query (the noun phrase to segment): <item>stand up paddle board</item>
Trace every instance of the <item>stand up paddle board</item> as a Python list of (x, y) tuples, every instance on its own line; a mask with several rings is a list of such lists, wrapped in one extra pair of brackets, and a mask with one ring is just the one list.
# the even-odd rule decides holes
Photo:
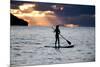
[[(73, 48), (74, 46), (75, 45), (71, 45), (67, 46), (61, 46), (58, 48)], [(43, 47), (53, 48), (57, 48), (59, 47), (51, 46), (45, 46)]]

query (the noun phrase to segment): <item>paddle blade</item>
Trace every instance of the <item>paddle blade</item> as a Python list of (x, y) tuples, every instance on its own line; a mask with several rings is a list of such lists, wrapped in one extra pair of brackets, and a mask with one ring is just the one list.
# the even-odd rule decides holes
[(70, 46), (71, 44), (71, 42), (67, 40), (65, 41), (67, 41)]

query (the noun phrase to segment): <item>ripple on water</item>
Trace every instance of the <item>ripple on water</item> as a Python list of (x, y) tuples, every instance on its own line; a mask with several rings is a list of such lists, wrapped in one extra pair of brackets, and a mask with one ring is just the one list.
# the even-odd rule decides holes
[(43, 43), (33, 43), (37, 45), (38, 45)]
[(80, 50), (76, 50), (79, 52), (83, 51), (79, 49)]
[(13, 48), (13, 50), (22, 50), (19, 48)]
[(21, 56), (21, 54), (15, 54), (15, 57)]
[(61, 61), (63, 59), (61, 58), (57, 58), (55, 59)]
[(92, 52), (87, 52), (87, 54), (92, 54)]
[(52, 55), (52, 53), (48, 53), (48, 55)]
[(52, 60), (54, 58), (49, 57), (51, 58), (46, 58)]

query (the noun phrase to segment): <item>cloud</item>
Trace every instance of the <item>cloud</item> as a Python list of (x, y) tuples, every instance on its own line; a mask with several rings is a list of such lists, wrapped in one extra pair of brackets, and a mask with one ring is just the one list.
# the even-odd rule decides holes
[(84, 15), (75, 16), (63, 18), (64, 22), (63, 20), (64, 24), (77, 24), (81, 26), (95, 26), (95, 15), (94, 14), (92, 15), (88, 15), (84, 14)]
[(33, 11), (36, 6), (35, 4), (31, 4), (25, 3), (21, 5), (20, 4), (19, 8), (21, 12), (28, 13)]
[[(28, 22), (29, 26), (36, 26), (34, 25), (39, 26), (48, 26), (52, 24), (54, 25), (59, 24), (72, 24), (69, 26), (72, 26), (74, 24), (82, 26), (91, 26), (95, 25), (95, 15), (94, 14), (92, 15), (83, 14), (78, 16), (61, 16), (63, 17), (55, 15), (58, 14), (53, 11), (49, 10), (46, 10), (42, 11), (35, 9), (38, 8), (39, 5), (27, 3), (23, 3), (25, 4), (19, 5), (19, 9), (11, 9), (11, 13), (19, 18), (24, 20)], [(56, 9), (61, 8), (62, 11), (64, 9), (62, 5), (61, 6), (57, 5), (54, 5), (51, 7)]]
[(51, 8), (55, 9), (53, 10), (58, 10), (62, 11), (64, 8), (64, 6), (62, 5), (52, 5)]
[(19, 5), (19, 9), (11, 9), (11, 13), (19, 18), (24, 20), (28, 22), (29, 26), (36, 26), (34, 25), (39, 26), (49, 26), (51, 24), (55, 24), (53, 25), (61, 23), (59, 18), (56, 16), (54, 11), (47, 10), (43, 11), (35, 10), (36, 6), (35, 4), (31, 4), (25, 3), (21, 5)]

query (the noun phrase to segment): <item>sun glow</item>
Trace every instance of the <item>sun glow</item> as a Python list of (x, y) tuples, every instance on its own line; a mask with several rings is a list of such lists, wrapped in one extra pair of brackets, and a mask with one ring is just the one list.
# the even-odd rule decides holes
[(73, 24), (64, 24), (65, 27), (73, 28), (74, 27), (79, 27), (79, 25)]
[(29, 4), (26, 3), (21, 5), (20, 4), (19, 9), (11, 9), (11, 13), (17, 17), (26, 21), (27, 21), (29, 26), (48, 26), (52, 23), (53, 24), (57, 24), (61, 23), (60, 19), (56, 16), (54, 11), (49, 11), (51, 10), (42, 11), (36, 10), (34, 9), (38, 6), (35, 4), (31, 4), (27, 3)]
[(36, 6), (36, 4), (28, 4), (26, 3), (21, 5), (20, 4), (19, 8), (21, 11), (26, 13), (27, 12), (28, 13), (34, 10)]

